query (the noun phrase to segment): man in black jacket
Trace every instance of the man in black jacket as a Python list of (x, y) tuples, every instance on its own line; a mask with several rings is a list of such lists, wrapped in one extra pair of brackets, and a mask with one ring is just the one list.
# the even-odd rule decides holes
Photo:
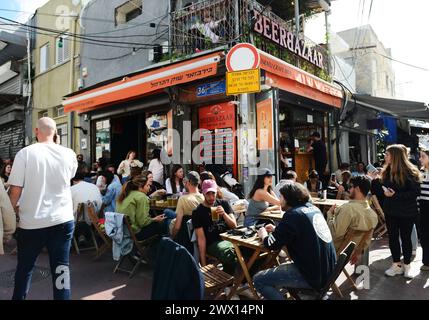
[(282, 205), (282, 209), (286, 211), (278, 227), (268, 225), (259, 229), (258, 234), (267, 248), (277, 250), (286, 246), (290, 256), (294, 263), (283, 264), (274, 268), (259, 272), (253, 279), (255, 287), (266, 299), (279, 300), (285, 298), (275, 287), (309, 288), (320, 289), (326, 284), (336, 262), (336, 255), (330, 231), (323, 215), (318, 208), (309, 203), (310, 197), (308, 190), (302, 185), (298, 183), (291, 183), (286, 185), (280, 190)]

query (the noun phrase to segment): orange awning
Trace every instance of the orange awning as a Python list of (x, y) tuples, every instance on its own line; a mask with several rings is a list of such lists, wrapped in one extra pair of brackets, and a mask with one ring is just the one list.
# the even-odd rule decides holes
[(110, 83), (68, 98), (63, 103), (65, 112), (77, 111), (79, 113), (86, 112), (117, 103), (130, 100), (160, 91), (162, 89), (170, 86), (193, 81), (217, 74), (217, 65), (220, 60), (220, 53), (211, 54), (186, 61), (129, 77), (125, 77), (121, 80)]
[(257, 51), (260, 53), (260, 68), (266, 70), (266, 84), (305, 97), (339, 108), (341, 107), (343, 95), (341, 90), (333, 85), (323, 80), (281, 60), (260, 50)]

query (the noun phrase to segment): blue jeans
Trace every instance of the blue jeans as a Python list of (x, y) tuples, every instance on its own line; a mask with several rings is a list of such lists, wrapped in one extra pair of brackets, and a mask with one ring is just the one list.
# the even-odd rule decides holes
[(167, 235), (169, 232), (169, 226), (172, 220), (176, 218), (177, 216), (174, 210), (170, 209), (165, 209), (163, 212), (163, 213), (165, 216), (166, 217), (164, 221), (163, 220), (164, 226), (164, 230), (166, 230)]
[(28, 293), (30, 286), (32, 275), (36, 260), (42, 249), (46, 246), (48, 250), (53, 288), (53, 296), (55, 300), (71, 300), (69, 260), (70, 250), (74, 229), (74, 221), (71, 221), (50, 227), (39, 229), (18, 229), (17, 244), (17, 259), (18, 261), (15, 276), (15, 285), (12, 300), (24, 300)]
[(283, 300), (284, 298), (277, 288), (286, 287), (294, 288), (311, 289), (311, 287), (300, 272), (297, 267), (293, 264), (281, 264), (280, 266), (259, 272), (255, 275), (253, 279), (254, 285), (256, 290), (263, 295), (265, 299), (270, 300)]

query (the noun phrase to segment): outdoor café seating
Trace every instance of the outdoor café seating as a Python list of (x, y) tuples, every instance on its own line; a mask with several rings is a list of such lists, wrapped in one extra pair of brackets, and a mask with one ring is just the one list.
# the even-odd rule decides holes
[(338, 255), (336, 264), (327, 282), (324, 287), (319, 290), (312, 289), (294, 288), (290, 287), (286, 288), (289, 294), (296, 300), (301, 300), (301, 295), (311, 296), (316, 300), (320, 300), (324, 299), (327, 293), (331, 287), (336, 288), (335, 282), (350, 260), (357, 244), (351, 241), (346, 248)]

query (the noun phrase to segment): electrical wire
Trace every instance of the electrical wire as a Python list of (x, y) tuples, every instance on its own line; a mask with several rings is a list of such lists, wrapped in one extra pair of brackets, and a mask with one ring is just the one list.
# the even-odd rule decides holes
[(429, 69), (422, 67), (418, 66), (405, 62), (401, 61), (385, 55), (377, 52), (373, 52), (376, 54), (381, 56), (385, 58), (393, 61), (396, 62), (406, 65), (410, 67), (415, 68), (420, 70), (429, 72)]
[[(136, 24), (129, 21), (127, 24), (132, 26), (125, 28), (112, 30), (99, 33), (94, 33), (94, 35), (96, 34), (111, 33), (133, 28), (144, 25), (147, 25), (151, 23), (156, 20), (164, 18), (168, 15), (168, 13), (162, 15), (158, 17), (154, 17), (153, 19), (145, 22)], [(40, 15), (67, 18), (75, 18), (75, 16), (62, 14), (54, 14), (39, 12), (38, 10), (37, 15)], [(80, 17), (80, 19), (85, 20), (99, 22), (104, 22), (115, 23), (115, 21), (106, 19), (94, 18), (84, 17)], [(26, 11), (18, 10), (14, 10), (10, 9), (0, 8), (0, 11), (7, 12), (14, 12), (19, 13), (34, 14), (34, 13)], [(89, 34), (87, 35), (91, 35), (93, 34)], [(164, 25), (167, 26), (169, 25)]]
[[(144, 46), (153, 47), (153, 44), (142, 43), (122, 41), (114, 41), (95, 39), (85, 36), (74, 33), (68, 32), (64, 32), (57, 30), (48, 28), (33, 26), (15, 21), (11, 19), (5, 18), (0, 16), (0, 19), (22, 26), (33, 29), (38, 30), (49, 32), (61, 36), (69, 36), (88, 41), (101, 43), (105, 44), (122, 45), (130, 45), (133, 47), (140, 46)], [(168, 45), (163, 45), (163, 47), (193, 47), (190, 45), (176, 45), (172, 46)], [(199, 38), (204, 40), (207, 38), (201, 37), (197, 37), (193, 36), (193, 38), (197, 39)], [(219, 44), (227, 44), (226, 42), (220, 41)], [(186, 34), (186, 31), (181, 30), (180, 32)]]
[[(350, 83), (348, 79), (351, 76), (347, 77), (345, 77), (345, 75), (339, 63), (338, 62), (337, 57), (334, 55), (332, 56), (336, 62), (336, 65), (338, 65), (338, 67), (341, 73), (345, 78), (342, 80), (345, 80), (350, 87), (350, 89), (353, 89), (353, 87)], [(351, 74), (352, 74), (351, 72), (350, 76)]]

